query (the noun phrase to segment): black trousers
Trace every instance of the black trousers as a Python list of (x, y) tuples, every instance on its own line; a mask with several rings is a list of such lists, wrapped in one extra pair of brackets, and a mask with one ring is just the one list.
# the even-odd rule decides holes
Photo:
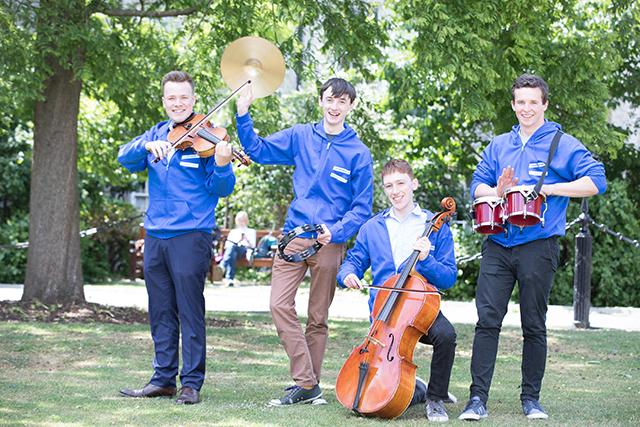
[(559, 259), (559, 249), (556, 236), (538, 240), (510, 248), (504, 247), (487, 238), (483, 244), (481, 264), (476, 295), (476, 305), (479, 319), (476, 325), (471, 364), (472, 383), (470, 389), (470, 396), (479, 396), (486, 404), (494, 371), (502, 322), (506, 313), (510, 297), (517, 280), (520, 294), (520, 311), (524, 342), (523, 344), (521, 369), (522, 375), (521, 399), (528, 398), (538, 400), (546, 364), (547, 348), (546, 314), (548, 301)]
[(427, 397), (433, 400), (444, 400), (448, 398), (448, 392), (452, 367), (454, 362), (457, 335), (453, 326), (440, 310), (427, 334), (422, 336), (419, 341), (424, 344), (433, 345), (433, 352), (430, 370), (430, 376), (427, 389)]

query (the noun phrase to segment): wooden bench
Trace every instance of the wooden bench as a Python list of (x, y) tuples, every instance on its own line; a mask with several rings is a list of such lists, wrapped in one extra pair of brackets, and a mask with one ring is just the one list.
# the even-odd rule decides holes
[(140, 224), (139, 229), (139, 233), (138, 240), (133, 240), (129, 241), (130, 265), (129, 274), (129, 278), (131, 281), (135, 281), (137, 277), (144, 279), (143, 262), (144, 240), (147, 231), (143, 228), (142, 224)]
[[(141, 224), (139, 231), (139, 236), (138, 240), (129, 242), (130, 264), (129, 276), (130, 280), (135, 281), (138, 277), (144, 279), (143, 260), (145, 231)], [(221, 229), (222, 236), (215, 248), (215, 252), (211, 260), (208, 276), (211, 282), (223, 280), (217, 269), (216, 258), (223, 254), (225, 241), (231, 229)], [(263, 267), (272, 268), (274, 258), (272, 256), (263, 258), (254, 257), (253, 262), (250, 264), (246, 258), (237, 259), (236, 266), (249, 267), (254, 267), (258, 268)], [(256, 244), (261, 238), (270, 234), (277, 238), (277, 237), (283, 230), (256, 230)], [(271, 252), (275, 255), (275, 250)]]
[[(236, 261), (236, 266), (245, 267), (254, 267), (258, 268), (263, 267), (271, 268), (273, 264), (274, 258), (273, 256), (260, 258), (254, 256), (252, 264), (246, 258), (238, 258)], [(218, 264), (215, 260), (217, 255), (214, 255), (210, 264), (209, 277), (212, 282), (223, 280), (217, 268)], [(271, 235), (277, 238), (278, 235), (281, 234), (282, 230), (256, 230), (256, 243), (257, 245), (264, 236)], [(219, 258), (223, 253), (226, 239), (231, 229), (221, 229), (222, 237), (216, 249)], [(272, 255), (275, 255), (275, 248), (272, 248)]]

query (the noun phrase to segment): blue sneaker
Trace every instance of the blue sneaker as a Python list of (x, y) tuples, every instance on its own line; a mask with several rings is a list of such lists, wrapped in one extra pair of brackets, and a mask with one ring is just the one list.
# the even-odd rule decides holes
[(461, 420), (474, 420), (476, 421), (482, 418), (486, 418), (488, 416), (488, 412), (485, 403), (477, 396), (473, 396), (468, 402), (463, 412), (457, 417)]
[(541, 407), (541, 406), (537, 400), (529, 399), (522, 399), (522, 405), (523, 413), (530, 419), (547, 419), (548, 415)]

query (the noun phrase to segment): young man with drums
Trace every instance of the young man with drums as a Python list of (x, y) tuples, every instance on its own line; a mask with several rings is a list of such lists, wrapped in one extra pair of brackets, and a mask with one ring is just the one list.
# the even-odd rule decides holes
[(175, 126), (190, 119), (196, 99), (193, 80), (187, 72), (171, 71), (162, 78), (162, 102), (169, 120), (160, 122), (119, 149), (118, 160), (129, 172), (149, 171), (149, 205), (144, 223), (145, 231), (144, 275), (149, 298), (149, 319), (155, 350), (153, 365), (155, 372), (148, 384), (137, 390), (123, 389), (119, 394), (129, 397), (169, 397), (176, 394), (176, 378), (179, 368), (179, 344), (182, 331), (182, 369), (180, 373), (181, 391), (177, 400), (178, 404), (194, 404), (199, 402), (199, 393), (205, 378), (206, 350), (206, 336), (204, 287), (212, 253), (213, 230), (216, 226), (215, 209), (220, 197), (227, 197), (233, 192), (235, 177), (230, 163), (232, 158), (231, 146), (223, 141), (217, 145), (214, 156), (201, 157), (191, 149), (175, 150), (168, 141), (168, 135)]
[[(275, 258), (272, 270), (270, 308), (279, 337), (290, 360), (290, 374), (295, 383), (284, 397), (271, 400), (269, 405), (280, 406), (302, 403), (325, 404), (319, 384), (321, 369), (328, 336), (328, 311), (335, 293), (337, 273), (346, 251), (346, 242), (371, 215), (373, 192), (373, 164), (369, 148), (361, 142), (353, 129), (345, 124), (346, 115), (355, 107), (356, 91), (352, 84), (342, 79), (334, 78), (329, 80), (320, 88), (318, 101), (323, 113), (323, 120), (314, 124), (299, 124), (266, 137), (261, 137), (256, 134), (248, 109), (254, 99), (250, 87), (246, 96), (237, 99), (237, 125), (239, 140), (253, 161), (261, 164), (297, 166), (292, 176), (295, 197), (289, 208), (283, 230), (286, 235), (304, 225), (312, 224), (322, 228), (323, 233), (309, 232), (300, 235), (288, 243), (292, 251), (302, 253), (318, 242), (323, 246), (309, 257), (298, 262), (289, 262), (279, 257)], [(295, 296), (308, 268), (311, 275), (307, 325), (303, 332), (295, 307)]]
[[(586, 147), (575, 138), (567, 134), (562, 134), (555, 154), (548, 168), (541, 191), (546, 198), (546, 222), (523, 227), (504, 223), (509, 232), (489, 235), (483, 243), (481, 264), (476, 295), (476, 304), (478, 313), (471, 364), (470, 400), (458, 418), (465, 420), (476, 420), (488, 416), (486, 405), (496, 360), (500, 330), (514, 286), (518, 282), (523, 335), (521, 399), (523, 413), (529, 418), (548, 418), (538, 401), (545, 369), (547, 352), (546, 321), (547, 304), (559, 258), (558, 236), (565, 235), (566, 210), (570, 197), (583, 197), (605, 193), (606, 179), (603, 165), (594, 160)], [(544, 114), (548, 106), (548, 87), (544, 80), (534, 75), (523, 74), (513, 82), (511, 104), (519, 123), (508, 133), (494, 138), (484, 151), (482, 159), (473, 175), (471, 194), (474, 199), (485, 197), (502, 197), (517, 185), (530, 186), (525, 193), (538, 182), (547, 163), (552, 142), (561, 125), (545, 120)]]
[[(454, 251), (454, 241), (448, 224), (444, 224), (437, 233), (433, 233), (428, 237), (420, 237), (434, 214), (419, 207), (413, 200), (413, 194), (419, 185), (411, 166), (406, 160), (392, 159), (383, 168), (381, 172), (384, 190), (392, 206), (374, 216), (363, 225), (358, 234), (355, 245), (348, 253), (338, 275), (338, 282), (351, 289), (363, 289), (362, 279), (365, 272), (371, 267), (373, 284), (380, 287), (388, 279), (402, 270), (412, 252), (419, 249), (420, 253), (415, 269), (426, 281), (440, 290), (449, 289), (456, 282), (457, 272)], [(418, 339), (421, 343), (434, 346), (428, 386), (417, 376), (413, 399), (410, 404), (425, 402), (425, 414), (430, 421), (448, 421), (448, 414), (442, 402), (456, 402), (455, 397), (448, 393), (451, 372), (455, 356), (456, 336), (454, 327), (442, 313), (438, 313), (427, 334)], [(371, 312), (378, 290), (370, 289), (369, 307)]]

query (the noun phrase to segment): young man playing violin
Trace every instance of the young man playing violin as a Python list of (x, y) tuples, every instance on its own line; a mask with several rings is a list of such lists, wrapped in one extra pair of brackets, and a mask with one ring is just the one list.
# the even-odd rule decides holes
[(199, 402), (199, 394), (205, 375), (206, 344), (204, 286), (212, 252), (212, 229), (216, 227), (215, 210), (218, 200), (231, 194), (236, 182), (230, 162), (232, 157), (231, 147), (225, 142), (217, 143), (214, 156), (201, 158), (193, 149), (175, 150), (168, 141), (168, 135), (174, 126), (188, 120), (192, 116), (195, 99), (193, 79), (185, 72), (172, 71), (162, 78), (162, 101), (169, 119), (161, 122), (120, 148), (117, 160), (131, 172), (148, 170), (149, 182), (149, 205), (144, 223), (145, 232), (144, 275), (149, 298), (149, 320), (155, 347), (153, 366), (155, 372), (148, 384), (137, 390), (122, 389), (119, 394), (129, 397), (170, 397), (176, 395), (176, 377), (179, 367), (179, 340), (182, 331), (182, 369), (180, 373), (181, 391), (177, 400), (178, 404), (194, 404)]
[[(388, 279), (403, 270), (408, 259), (414, 251), (421, 251), (414, 269), (439, 290), (449, 289), (456, 282), (457, 272), (454, 251), (454, 241), (448, 224), (443, 224), (439, 231), (427, 237), (421, 237), (433, 213), (422, 209), (413, 201), (413, 193), (419, 187), (409, 163), (400, 159), (392, 159), (382, 169), (382, 178), (384, 190), (392, 206), (369, 219), (360, 229), (354, 247), (348, 251), (347, 256), (340, 269), (337, 278), (340, 284), (352, 289), (363, 289), (362, 279), (367, 269), (372, 268), (372, 285), (381, 286)], [(448, 415), (443, 403), (456, 401), (455, 397), (448, 393), (451, 372), (454, 360), (457, 336), (453, 326), (440, 311), (427, 333), (418, 341), (434, 346), (428, 386), (421, 379), (416, 377), (416, 386), (411, 404), (425, 402), (425, 414), (430, 421), (448, 421)], [(369, 307), (371, 313), (378, 290), (370, 289)]]
[[(292, 240), (287, 247), (295, 253), (309, 249), (317, 241), (323, 245), (316, 253), (300, 262), (288, 262), (279, 257), (275, 258), (272, 270), (270, 308), (279, 337), (290, 360), (290, 374), (295, 383), (284, 397), (271, 400), (269, 405), (280, 406), (302, 403), (325, 404), (319, 384), (322, 364), (328, 336), (328, 311), (335, 293), (337, 272), (346, 250), (346, 242), (370, 216), (373, 196), (373, 164), (369, 149), (359, 139), (353, 129), (345, 124), (346, 115), (355, 107), (356, 89), (344, 79), (333, 78), (326, 82), (320, 89), (318, 102), (323, 112), (323, 120), (314, 124), (299, 124), (263, 138), (256, 134), (248, 109), (254, 99), (250, 87), (247, 95), (237, 99), (237, 125), (239, 140), (253, 161), (261, 164), (297, 166), (292, 177), (295, 197), (289, 208), (283, 230), (284, 234), (306, 224), (321, 225), (323, 233), (308, 232)], [(306, 330), (303, 332), (295, 307), (295, 296), (308, 268), (311, 278)]]

